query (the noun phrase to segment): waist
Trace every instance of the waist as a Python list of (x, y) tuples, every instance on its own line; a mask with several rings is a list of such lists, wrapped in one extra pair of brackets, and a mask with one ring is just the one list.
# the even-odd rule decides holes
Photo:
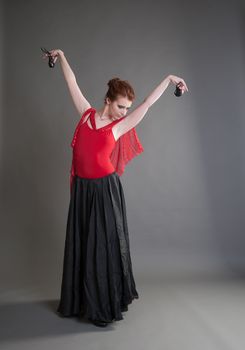
[(77, 177), (78, 179), (85, 180), (95, 180), (109, 177), (110, 176), (114, 176), (118, 177), (119, 176), (116, 171), (113, 171), (113, 172), (103, 176), (95, 177), (87, 177), (81, 176), (77, 174), (74, 176)]
[(92, 165), (86, 164), (75, 164), (75, 174), (80, 177), (83, 178), (98, 178), (106, 176), (111, 174), (116, 171), (115, 170), (115, 169), (111, 163), (109, 163), (105, 165), (107, 166), (98, 166), (98, 164), (95, 166), (93, 163)]

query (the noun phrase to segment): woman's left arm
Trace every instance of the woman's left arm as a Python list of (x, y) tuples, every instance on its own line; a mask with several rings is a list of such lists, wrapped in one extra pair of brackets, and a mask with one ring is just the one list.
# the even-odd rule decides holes
[(117, 139), (125, 133), (137, 125), (143, 118), (147, 112), (150, 106), (154, 104), (160, 97), (166, 89), (171, 81), (172, 82), (177, 85), (182, 90), (182, 94), (184, 91), (188, 91), (187, 85), (183, 79), (173, 75), (169, 75), (152, 91), (148, 97), (144, 99), (144, 100), (135, 110), (130, 113), (114, 126), (113, 127), (113, 133), (117, 135)]

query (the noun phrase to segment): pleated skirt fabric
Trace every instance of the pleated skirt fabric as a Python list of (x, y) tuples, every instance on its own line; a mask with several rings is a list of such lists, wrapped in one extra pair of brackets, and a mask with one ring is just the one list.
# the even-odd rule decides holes
[(115, 172), (104, 177), (92, 179), (75, 176), (71, 192), (67, 223), (64, 253), (63, 270), (60, 301), (57, 310), (64, 317), (75, 316), (85, 317), (91, 320), (100, 320), (106, 322), (118, 321), (123, 319), (122, 312), (128, 311), (128, 304), (131, 304), (133, 299), (139, 299), (133, 275), (126, 210), (123, 188), (118, 174)]

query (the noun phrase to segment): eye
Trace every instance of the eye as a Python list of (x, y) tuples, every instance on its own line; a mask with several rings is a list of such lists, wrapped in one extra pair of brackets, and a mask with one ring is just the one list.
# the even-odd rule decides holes
[[(119, 108), (122, 109), (124, 108), (124, 106), (118, 105)], [(127, 110), (131, 109), (129, 108), (131, 107), (127, 107)]]

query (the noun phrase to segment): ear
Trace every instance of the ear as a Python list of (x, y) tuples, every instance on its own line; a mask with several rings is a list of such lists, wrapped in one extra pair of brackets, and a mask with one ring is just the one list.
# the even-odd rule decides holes
[(109, 98), (108, 97), (105, 99), (105, 103), (109, 105), (111, 102)]

